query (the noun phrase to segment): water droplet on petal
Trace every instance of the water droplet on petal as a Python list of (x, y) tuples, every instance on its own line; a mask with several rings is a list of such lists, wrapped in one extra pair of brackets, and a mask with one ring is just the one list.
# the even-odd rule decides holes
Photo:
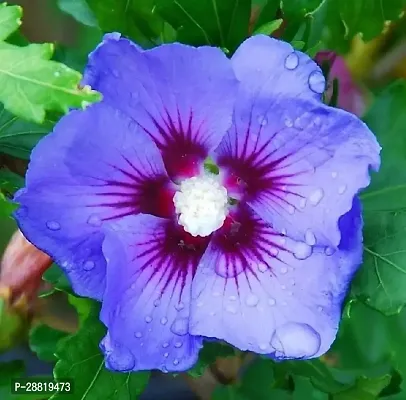
[(175, 308), (177, 311), (182, 311), (180, 310), (184, 309), (185, 306), (183, 302), (181, 302), (177, 304), (176, 303)]
[(162, 345), (163, 348), (168, 348), (169, 347), (169, 343), (168, 342), (164, 342)]
[(260, 344), (259, 345), (259, 349), (262, 351), (264, 351), (268, 349), (269, 345), (262, 343)]
[(303, 260), (309, 258), (312, 253), (312, 247), (307, 244), (303, 242), (296, 242), (293, 249), (293, 253), (294, 257), (300, 260)]
[(268, 269), (268, 268), (267, 264), (263, 263), (259, 263), (258, 266), (258, 270), (262, 273), (266, 272)]
[(48, 221), (46, 224), (47, 228), (53, 231), (57, 231), (60, 230), (61, 227), (59, 223), (55, 221)]
[(285, 121), (285, 126), (289, 128), (291, 128), (293, 126), (293, 122), (290, 118), (286, 118)]
[(187, 318), (179, 318), (174, 321), (171, 327), (171, 331), (175, 334), (181, 336), (185, 335), (188, 333), (189, 323)]
[(272, 256), (277, 256), (279, 252), (280, 251), (276, 248), (273, 247), (269, 250)]
[(200, 301), (198, 302), (197, 302), (196, 306), (200, 308), (201, 307), (205, 304), (201, 301)]
[(237, 297), (232, 295), (232, 296), (229, 297), (229, 300), (232, 301), (236, 301), (237, 299)]
[(331, 174), (331, 175), (333, 179), (337, 178), (338, 174), (337, 172), (333, 171)]
[(93, 214), (88, 218), (87, 223), (90, 225), (96, 227), (100, 227), (102, 225), (102, 221), (99, 216)]
[(295, 211), (295, 207), (292, 205), (287, 205), (287, 210), (290, 215), (293, 215)]
[(330, 256), (334, 254), (335, 253), (335, 249), (332, 247), (326, 247), (325, 250), (325, 254), (328, 256)]
[[(162, 365), (161, 367), (161, 371), (166, 374), (169, 372), (165, 365)], [(165, 353), (164, 356), (166, 359), (169, 355), (169, 353)]]
[(160, 299), (156, 299), (153, 304), (155, 307), (158, 307), (161, 303)]
[(322, 312), (323, 311), (323, 307), (320, 306), (317, 308), (318, 312)]
[(233, 306), (231, 305), (227, 305), (226, 307), (226, 311), (232, 314), (236, 314), (237, 313), (237, 309)]
[(111, 72), (114, 77), (119, 78), (120, 76), (120, 74), (118, 70), (114, 69), (112, 69)]
[(165, 358), (168, 358), (169, 357), (169, 353), (167, 352), (165, 352), (164, 355)]
[(141, 338), (142, 337), (142, 333), (140, 332), (136, 332), (135, 335), (136, 338)]
[(95, 262), (91, 260), (87, 260), (83, 265), (83, 269), (86, 271), (91, 271), (95, 266)]
[(292, 52), (286, 57), (285, 62), (285, 67), (289, 70), (293, 70), (297, 68), (299, 64), (299, 58), (296, 52)]
[(166, 317), (162, 317), (160, 321), (162, 325), (167, 325), (165, 324), (169, 321), (168, 320)]
[(308, 81), (310, 89), (316, 93), (320, 94), (324, 92), (325, 88), (325, 79), (323, 75), (320, 71), (317, 70), (312, 72), (309, 76), (309, 80)]
[(276, 303), (275, 299), (271, 298), (268, 299), (268, 303), (270, 306), (274, 306)]
[(316, 189), (309, 197), (309, 202), (310, 200), (311, 204), (315, 206), (319, 204), (322, 199), (324, 195), (324, 193), (322, 189)]
[(307, 203), (307, 199), (306, 198), (302, 198), (299, 202), (299, 206), (302, 210), (303, 209), (305, 208)]
[(145, 319), (146, 322), (148, 323), (152, 322), (152, 317), (150, 316), (146, 316)]
[(308, 245), (313, 246), (316, 244), (316, 238), (313, 232), (309, 229), (308, 229), (305, 234), (305, 240)]
[(106, 363), (110, 369), (117, 371), (123, 372), (127, 372), (132, 370), (135, 366), (135, 361), (134, 357), (130, 351), (121, 347), (119, 348), (115, 348), (106, 358)]
[(259, 300), (259, 299), (256, 295), (252, 294), (250, 294), (246, 299), (246, 305), (250, 307), (254, 307), (258, 304)]
[(267, 116), (260, 115), (257, 120), (260, 125), (262, 126), (266, 126), (268, 122), (267, 118), (265, 117)]
[(175, 342), (174, 347), (177, 348), (181, 348), (183, 344), (184, 343), (177, 341), (179, 342)]
[(289, 270), (285, 267), (281, 267), (280, 271), (282, 275), (283, 274), (286, 274), (288, 271)]
[(178, 359), (174, 359), (173, 362), (174, 365), (178, 365), (179, 364), (179, 360)]
[(287, 232), (287, 230), (286, 229), (282, 229), (281, 232), (282, 235), (286, 236)]
[(341, 185), (338, 189), (338, 192), (340, 195), (345, 193), (345, 192), (347, 188), (348, 187), (344, 184), (345, 185)]
[(276, 351), (281, 353), (282, 357), (280, 358), (293, 359), (313, 356), (319, 351), (321, 342), (320, 335), (310, 326), (307, 324), (290, 322), (277, 328), (272, 337), (271, 341), (271, 345)]

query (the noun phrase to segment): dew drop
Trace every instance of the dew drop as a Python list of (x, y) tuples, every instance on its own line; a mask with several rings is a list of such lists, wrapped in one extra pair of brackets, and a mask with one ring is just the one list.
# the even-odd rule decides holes
[(259, 349), (262, 351), (264, 351), (268, 349), (268, 345), (263, 343), (259, 344)]
[(152, 321), (152, 317), (151, 316), (147, 316), (146, 315), (145, 320), (147, 323), (151, 323)]
[(229, 299), (231, 301), (236, 301), (237, 299), (237, 297), (235, 296), (230, 296)]
[(323, 311), (323, 307), (320, 306), (317, 308), (318, 312), (322, 312)]
[[(168, 358), (169, 357), (169, 353), (167, 352), (165, 352), (164, 355), (165, 358)], [(166, 369), (166, 371), (167, 371), (167, 370)], [(164, 370), (164, 372), (165, 372), (165, 371)]]
[(316, 238), (313, 232), (309, 229), (308, 229), (305, 234), (305, 240), (308, 245), (313, 246), (316, 244)]
[(177, 348), (181, 348), (183, 344), (182, 342), (178, 341), (179, 342), (175, 342), (174, 347)]
[(259, 300), (259, 299), (256, 295), (252, 294), (250, 294), (246, 299), (246, 305), (250, 307), (254, 307), (258, 304)]
[(299, 202), (299, 206), (302, 210), (303, 209), (305, 208), (307, 203), (307, 199), (306, 198), (302, 198)]
[(303, 242), (296, 242), (296, 244), (294, 246), (293, 253), (294, 257), (300, 260), (303, 260), (309, 258), (312, 253), (312, 247), (307, 244)]
[(183, 302), (181, 302), (177, 304), (176, 303), (175, 308), (178, 312), (179, 311), (183, 310), (185, 306)]
[(95, 262), (91, 260), (88, 260), (84, 262), (83, 267), (83, 268), (85, 271), (89, 271), (93, 270), (95, 266)]
[(308, 81), (310, 89), (314, 92), (320, 94), (324, 92), (325, 88), (325, 79), (322, 73), (321, 72), (316, 70), (312, 72), (309, 76), (309, 80)]
[(197, 302), (196, 306), (200, 308), (201, 307), (205, 304), (201, 301), (200, 301), (198, 302)]
[(61, 75), (59, 71), (56, 71), (54, 74), (55, 77), (59, 77)]
[(341, 185), (338, 189), (338, 192), (340, 195), (345, 193), (345, 192), (347, 188), (348, 187), (344, 184), (345, 185)]
[[(165, 365), (162, 365), (161, 367), (161, 371), (166, 374), (169, 372)], [(165, 353), (164, 356), (166, 358), (170, 355), (167, 353)]]
[(188, 319), (184, 318), (179, 318), (174, 321), (171, 327), (171, 331), (175, 334), (181, 336), (183, 336), (187, 334), (188, 332)]
[(274, 306), (276, 303), (275, 299), (271, 298), (268, 299), (268, 303), (270, 306)]
[(311, 203), (311, 204), (315, 206), (319, 204), (322, 199), (324, 195), (324, 193), (322, 189), (317, 189), (309, 196), (309, 200)]
[(261, 273), (265, 273), (268, 269), (268, 266), (264, 263), (259, 263), (258, 265), (258, 269)]
[(267, 116), (260, 115), (257, 120), (260, 125), (262, 126), (266, 126), (268, 122), (267, 118), (265, 117)]
[(46, 225), (49, 230), (56, 231), (60, 230), (61, 227), (59, 223), (55, 221), (48, 221), (46, 224)]
[(142, 333), (140, 332), (136, 332), (135, 335), (136, 338), (141, 338), (142, 337)]
[(160, 321), (162, 325), (166, 325), (168, 321), (169, 320), (165, 317), (162, 317)]
[(164, 342), (162, 345), (163, 348), (168, 348), (169, 347), (169, 343), (168, 342)]
[(296, 52), (292, 52), (286, 57), (284, 66), (285, 64), (286, 69), (291, 70), (293, 70), (297, 68), (299, 64), (299, 58)]
[(289, 128), (291, 128), (293, 126), (293, 122), (290, 118), (286, 118), (285, 121), (285, 126)]
[(280, 270), (281, 274), (286, 274), (288, 271), (289, 270), (285, 267), (282, 267)]
[(314, 356), (319, 350), (321, 342), (320, 335), (310, 326), (307, 324), (290, 322), (277, 328), (272, 337), (271, 342), (271, 346), (277, 351), (281, 353), (281, 358), (290, 359), (294, 359)]
[(156, 307), (158, 307), (161, 303), (160, 299), (156, 299), (156, 301), (155, 299), (153, 305)]
[(288, 213), (291, 215), (293, 215), (295, 211), (295, 207), (292, 205), (288, 205), (287, 208)]
[(122, 348), (115, 348), (114, 351), (109, 354), (106, 358), (106, 363), (111, 369), (122, 372), (127, 372), (132, 370), (135, 366), (135, 361), (134, 357), (130, 351), (126, 349)]
[(282, 235), (286, 236), (287, 232), (287, 230), (286, 229), (282, 229), (281, 232)]
[(337, 172), (333, 171), (331, 174), (331, 175), (333, 179), (337, 178), (338, 174)]
[(231, 314), (235, 314), (237, 313), (237, 309), (233, 306), (231, 305), (227, 305), (226, 307), (226, 311), (230, 313)]
[(178, 365), (179, 364), (179, 360), (178, 359), (174, 359), (173, 362), (174, 365)]
[(269, 250), (272, 256), (277, 256), (279, 252), (280, 251), (276, 248), (273, 247)]
[(334, 254), (335, 253), (335, 249), (332, 247), (326, 247), (325, 250), (325, 254), (328, 256), (330, 256)]
[(87, 221), (88, 224), (95, 227), (100, 227), (102, 225), (102, 221), (101, 221), (100, 217), (95, 214), (91, 214), (93, 215), (90, 215)]
[(111, 72), (114, 77), (119, 78), (120, 76), (120, 74), (118, 70), (114, 69), (112, 69)]

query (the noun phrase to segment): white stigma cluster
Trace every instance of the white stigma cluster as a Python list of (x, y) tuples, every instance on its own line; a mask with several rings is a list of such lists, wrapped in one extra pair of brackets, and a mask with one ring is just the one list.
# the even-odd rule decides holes
[(176, 192), (173, 199), (178, 219), (179, 224), (183, 226), (185, 230), (193, 236), (198, 236), (205, 237), (220, 228), (223, 224), (227, 215), (227, 208), (228, 202), (227, 191), (218, 181), (215, 176), (199, 176), (186, 179), (180, 184), (180, 190)]

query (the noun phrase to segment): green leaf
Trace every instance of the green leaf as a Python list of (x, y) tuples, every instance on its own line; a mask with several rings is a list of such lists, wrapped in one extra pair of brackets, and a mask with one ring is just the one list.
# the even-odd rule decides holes
[(354, 294), (369, 305), (388, 315), (398, 313), (401, 308), (406, 304), (406, 227), (406, 212), (365, 212), (364, 255), (364, 262), (354, 281), (352, 290)]
[(55, 264), (52, 264), (51, 267), (46, 270), (43, 276), (43, 280), (44, 280), (52, 284), (52, 288), (49, 290), (41, 293), (41, 297), (45, 297), (50, 295), (57, 291), (61, 291), (69, 293), (72, 293), (70, 282), (61, 268)]
[(284, 10), (284, 14), (288, 20), (297, 19), (302, 18), (302, 17), (313, 13), (323, 4), (324, 0), (281, 0), (282, 8), (283, 12)]
[(1, 170), (0, 168), (0, 191), (9, 196), (13, 195), (17, 190), (24, 186), (24, 178), (19, 175), (14, 173), (6, 168), (2, 168)]
[(217, 358), (221, 357), (225, 357), (234, 356), (235, 352), (233, 348), (225, 343), (219, 342), (204, 342), (203, 348), (200, 350), (198, 362), (196, 364), (192, 369), (188, 371), (188, 374), (194, 377), (200, 377), (208, 366), (215, 362)]
[(258, 358), (249, 365), (243, 376), (241, 384), (239, 389), (241, 393), (248, 398), (252, 397), (257, 400), (268, 400), (270, 391), (274, 388), (274, 376), (273, 372), (274, 364), (270, 359)]
[[(364, 304), (358, 301), (351, 301), (346, 308), (340, 326), (338, 336), (331, 349), (331, 353), (337, 360), (337, 367), (341, 369), (362, 370), (364, 374), (371, 370), (388, 362), (390, 355), (390, 345), (388, 335), (389, 333), (387, 324), (388, 320), (383, 314)], [(370, 329), (372, 325), (375, 329)]]
[(251, 0), (156, 0), (157, 10), (167, 22), (171, 24), (177, 31), (177, 39), (181, 42), (196, 45), (209, 45), (226, 48), (232, 53), (247, 36), (251, 9)]
[(36, 325), (31, 331), (29, 337), (29, 345), (31, 350), (36, 353), (39, 359), (52, 362), (56, 360), (55, 354), (57, 346), (58, 341), (68, 335), (64, 332), (58, 331), (46, 325)]
[(276, 19), (278, 20), (274, 20), (263, 25), (256, 29), (253, 34), (261, 34), (270, 35), (275, 31), (280, 28), (280, 27), (283, 22), (283, 20), (281, 19)]
[(384, 89), (382, 93), (376, 97), (375, 101), (365, 117), (365, 121), (377, 137), (382, 147), (381, 155), (382, 159), (382, 163), (381, 168), (378, 174), (374, 174), (371, 184), (367, 190), (362, 193), (361, 197), (365, 211), (400, 210), (406, 208), (406, 135), (404, 135), (406, 128), (406, 115), (404, 112), (406, 105), (406, 82), (402, 81), (398, 81)]
[(21, 18), (22, 10), (20, 6), (8, 6), (5, 2), (0, 5), (0, 41), (4, 40), (20, 27), (21, 23)]
[[(0, 41), (0, 101), (4, 104), (4, 108), (18, 116), (41, 124), (45, 120), (46, 111), (54, 111), (67, 112), (70, 107), (77, 108), (99, 100), (100, 95), (86, 87), (82, 89), (79, 86), (81, 74), (59, 63), (50, 60), (53, 53), (53, 44), (31, 44), (25, 47), (16, 46)], [(8, 18), (9, 7), (1, 6), (0, 11), (0, 21)], [(8, 28), (8, 32), (18, 27), (17, 23)], [(21, 8), (18, 9), (21, 17)]]
[(85, 0), (58, 0), (58, 7), (64, 12), (70, 15), (75, 19), (85, 25), (93, 27), (98, 27), (97, 21), (92, 11)]
[(26, 121), (17, 117), (6, 111), (0, 103), (0, 152), (2, 152), (18, 158), (28, 159), (33, 148), (41, 138), (52, 130), (53, 124), (51, 121), (47, 120), (41, 125)]
[(297, 375), (294, 379), (295, 388), (293, 393), (292, 400), (303, 400), (307, 399), (316, 400), (328, 400), (329, 395), (318, 390), (314, 387), (309, 379), (298, 376)]
[(86, 0), (97, 19), (100, 28), (105, 32), (110, 32), (117, 31), (127, 36), (144, 47), (150, 47), (157, 44), (160, 36), (163, 30), (163, 20), (155, 11), (155, 0)]
[(13, 203), (9, 200), (0, 192), (0, 217), (9, 216), (11, 215), (13, 211), (17, 208), (17, 205)]
[(54, 376), (57, 378), (71, 378), (75, 380), (74, 394), (69, 395), (65, 394), (55, 394), (51, 400), (108, 400), (112, 399), (117, 400), (135, 400), (144, 389), (149, 379), (149, 373), (145, 372), (135, 373), (113, 373), (104, 368), (104, 360), (99, 348), (99, 343), (104, 336), (106, 331), (104, 326), (99, 320), (99, 313), (100, 307), (98, 303), (94, 302), (91, 311), (88, 316), (77, 333), (61, 341), (58, 347), (57, 354), (58, 361), (54, 370)]
[(11, 391), (11, 379), (17, 378), (23, 375), (25, 368), (23, 360), (17, 360), (13, 361), (4, 363), (0, 363), (0, 399), (5, 400), (11, 400), (14, 396), (12, 398)]
[(357, 382), (355, 386), (333, 396), (332, 400), (376, 400), (381, 391), (389, 384), (390, 380), (390, 375), (386, 375), (376, 378), (370, 378), (360, 377)]

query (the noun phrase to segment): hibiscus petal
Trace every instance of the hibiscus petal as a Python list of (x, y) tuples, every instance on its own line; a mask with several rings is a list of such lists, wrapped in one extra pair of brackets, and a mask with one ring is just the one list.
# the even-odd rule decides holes
[(354, 116), (342, 110), (332, 108), (311, 100), (280, 99), (274, 102), (262, 101), (253, 104), (248, 97), (246, 103), (247, 114), (242, 111), (235, 115), (233, 126), (218, 148), (214, 157), (223, 172), (226, 186), (231, 195), (242, 198), (264, 219), (273, 225), (278, 232), (286, 232), (297, 240), (305, 240), (307, 235), (314, 236), (318, 244), (336, 246), (340, 243), (339, 217), (350, 210), (354, 196), (363, 188), (368, 187), (370, 180), (369, 172), (370, 166), (378, 170), (380, 162), (380, 148), (374, 136), (363, 122)]
[(233, 68), (243, 90), (248, 94), (254, 97), (263, 97), (268, 99), (283, 96), (320, 99), (325, 89), (325, 79), (319, 66), (307, 55), (294, 49), (290, 44), (264, 35), (255, 35), (243, 42), (232, 57)]
[(101, 247), (103, 235), (100, 228), (104, 223), (127, 215), (142, 212), (166, 217), (173, 213), (173, 190), (170, 186), (160, 154), (154, 143), (129, 119), (102, 102), (81, 111), (73, 111), (59, 122), (52, 133), (44, 138), (33, 151), (26, 179), (26, 187), (16, 194), (16, 201), (22, 206), (16, 211), (15, 216), (22, 232), (34, 245), (51, 256), (66, 271), (75, 291), (81, 295), (100, 299), (104, 289), (105, 263)]
[(105, 101), (120, 109), (136, 121), (153, 139), (161, 151), (168, 171), (172, 178), (189, 177), (197, 174), (200, 170), (202, 162), (207, 156), (210, 150), (216, 147), (231, 124), (231, 118), (237, 83), (230, 62), (220, 49), (207, 47), (196, 48), (177, 43), (164, 45), (143, 52), (129, 40), (116, 36), (107, 35), (103, 42), (90, 56), (84, 82), (102, 93)]
[(362, 260), (362, 224), (360, 206), (357, 199), (351, 211), (340, 219), (340, 227), (343, 231), (343, 239), (337, 252), (333, 253), (329, 248), (311, 247), (276, 232), (249, 209), (240, 209), (234, 217), (233, 223), (214, 236), (198, 267), (192, 288), (192, 300), (190, 330), (192, 334), (212, 337), (226, 341), (242, 350), (247, 350), (262, 354), (268, 354), (277, 359), (317, 358), (328, 350), (335, 338), (341, 314), (342, 303), (352, 277)]
[(198, 353), (202, 345), (202, 338), (189, 335), (189, 322), (191, 283), (199, 260), (207, 246), (208, 240), (193, 238), (172, 221), (142, 214), (128, 217), (111, 226), (112, 230), (106, 234), (103, 251), (108, 261), (106, 291), (104, 297), (101, 318), (108, 328), (108, 333), (103, 342), (102, 348), (106, 355), (106, 366), (114, 371), (159, 369), (165, 372), (187, 370), (197, 361)]

